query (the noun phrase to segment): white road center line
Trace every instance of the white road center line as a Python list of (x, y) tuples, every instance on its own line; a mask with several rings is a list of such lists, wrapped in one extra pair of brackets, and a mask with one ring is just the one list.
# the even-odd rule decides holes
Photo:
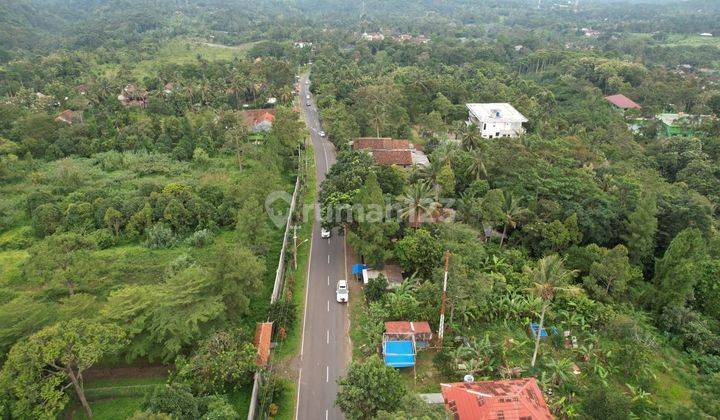
[(329, 413), (327, 409), (326, 408), (325, 415), (325, 419), (328, 420)]
[(330, 310), (330, 307), (329, 300), (327, 302), (327, 312), (331, 311)]
[(330, 257), (329, 253), (327, 258), (328, 264), (330, 264)]
[(327, 279), (327, 284), (330, 285), (330, 276), (328, 276)]
[(329, 383), (329, 366), (326, 366), (326, 383)]
[(329, 344), (329, 330), (326, 330), (326, 343)]

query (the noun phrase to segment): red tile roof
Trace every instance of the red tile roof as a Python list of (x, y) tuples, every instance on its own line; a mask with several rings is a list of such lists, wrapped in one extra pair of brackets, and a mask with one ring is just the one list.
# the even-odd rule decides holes
[(258, 366), (264, 366), (268, 363), (270, 355), (270, 351), (272, 332), (272, 322), (266, 322), (264, 323), (258, 323), (256, 329), (254, 341), (258, 354), (256, 361)]
[(385, 329), (386, 333), (391, 334), (408, 334), (415, 333), (419, 334), (428, 333), (432, 333), (428, 322), (424, 321), (417, 322), (417, 321), (410, 322), (408, 321), (393, 321), (389, 322), (385, 322)]
[(375, 150), (402, 150), (411, 148), (408, 140), (394, 140), (391, 138), (358, 138), (353, 140), (353, 149), (356, 150), (368, 149)]
[(245, 125), (251, 127), (256, 125), (265, 121), (273, 122), (275, 118), (276, 109), (252, 109), (248, 110), (242, 111), (243, 120)]
[(70, 110), (65, 110), (55, 117), (54, 121), (59, 122), (64, 122), (68, 124), (72, 124), (75, 122), (82, 120), (82, 112), (77, 112)]
[(406, 166), (412, 165), (412, 154), (411, 150), (386, 150), (376, 149), (378, 150), (373, 150), (372, 155), (378, 165), (385, 166), (395, 165)]
[(614, 105), (620, 108), (625, 109), (641, 109), (641, 106), (625, 96), (621, 94), (617, 94), (615, 95), (607, 96), (605, 99), (612, 103)]
[(549, 419), (553, 418), (534, 377), (510, 380), (441, 384), (441, 389), (446, 407), (456, 420), (472, 419), (535, 420)]

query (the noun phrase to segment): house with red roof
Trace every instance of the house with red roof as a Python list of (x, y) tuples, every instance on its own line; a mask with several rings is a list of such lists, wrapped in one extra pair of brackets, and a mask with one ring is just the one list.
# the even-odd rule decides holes
[(617, 94), (615, 95), (608, 96), (604, 98), (612, 104), (615, 108), (620, 110), (625, 111), (629, 109), (641, 109), (641, 106), (635, 102), (625, 96), (621, 94)]
[(413, 165), (427, 166), (430, 162), (422, 151), (415, 149), (413, 145), (407, 140), (399, 140), (388, 137), (379, 138), (367, 137), (355, 138), (352, 145), (354, 150), (367, 150), (373, 157), (378, 165), (387, 166), (395, 165), (403, 167), (409, 167)]
[(553, 418), (535, 379), (534, 377), (506, 380), (441, 384), (441, 389), (445, 406), (452, 417), (457, 420), (473, 420), (477, 419), (496, 420), (549, 420)]
[(64, 110), (54, 118), (54, 122), (62, 122), (71, 125), (74, 123), (82, 123), (83, 119), (83, 115), (81, 111)]
[(385, 336), (391, 339), (413, 338), (415, 340), (417, 347), (427, 347), (433, 336), (429, 323), (425, 321), (390, 321), (385, 323)]
[(252, 109), (248, 110), (242, 111), (242, 116), (244, 125), (249, 128), (253, 133), (266, 132), (270, 131), (275, 118), (276, 109)]

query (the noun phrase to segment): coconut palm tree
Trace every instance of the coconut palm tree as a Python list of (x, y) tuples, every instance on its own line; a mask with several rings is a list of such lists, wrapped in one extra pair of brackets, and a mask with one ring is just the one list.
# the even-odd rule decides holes
[(411, 227), (417, 228), (423, 219), (423, 215), (433, 214), (437, 208), (436, 202), (433, 199), (430, 190), (426, 184), (418, 182), (414, 184), (410, 185), (406, 193), (396, 199), (400, 205), (400, 215), (403, 220), (408, 220)]
[(553, 300), (556, 295), (563, 293), (573, 294), (579, 292), (578, 288), (568, 284), (577, 274), (577, 270), (569, 270), (564, 267), (564, 260), (556, 254), (552, 254), (539, 260), (535, 268), (525, 267), (525, 272), (531, 279), (534, 285), (528, 290), (537, 296), (541, 299), (541, 309), (539, 327), (535, 339), (535, 345), (531, 363), (531, 367), (535, 366), (539, 347), (541, 334), (544, 324), (545, 315)]
[(484, 152), (479, 149), (474, 149), (471, 153), (471, 162), (467, 169), (467, 174), (471, 176), (476, 180), (483, 178), (487, 178), (487, 171), (484, 162)]
[(456, 132), (456, 139), (460, 142), (462, 149), (468, 151), (473, 150), (479, 147), (482, 138), (478, 130), (477, 126), (473, 124), (468, 125), (463, 123), (464, 127), (460, 126), (461, 125), (456, 126), (458, 130)]
[(439, 182), (440, 174), (445, 164), (438, 159), (432, 159), (429, 165), (420, 169), (418, 174), (433, 190), (434, 197), (436, 202), (439, 202), (439, 198), (441, 189)]
[(501, 238), (500, 245), (502, 247), (506, 237), (509, 227), (513, 229), (517, 226), (518, 218), (527, 213), (528, 209), (524, 208), (519, 205), (519, 200), (515, 199), (511, 193), (505, 191), (503, 192), (504, 200), (502, 205), (502, 209), (504, 221), (504, 226)]

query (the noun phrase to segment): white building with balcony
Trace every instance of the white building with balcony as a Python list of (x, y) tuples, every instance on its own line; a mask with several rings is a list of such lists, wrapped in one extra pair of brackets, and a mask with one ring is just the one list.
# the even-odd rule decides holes
[(516, 137), (525, 133), (525, 128), (521, 125), (529, 120), (519, 112), (511, 105), (507, 103), (473, 103), (466, 105), (469, 111), (469, 115), (468, 124), (473, 124), (477, 126), (483, 138), (510, 137)]

